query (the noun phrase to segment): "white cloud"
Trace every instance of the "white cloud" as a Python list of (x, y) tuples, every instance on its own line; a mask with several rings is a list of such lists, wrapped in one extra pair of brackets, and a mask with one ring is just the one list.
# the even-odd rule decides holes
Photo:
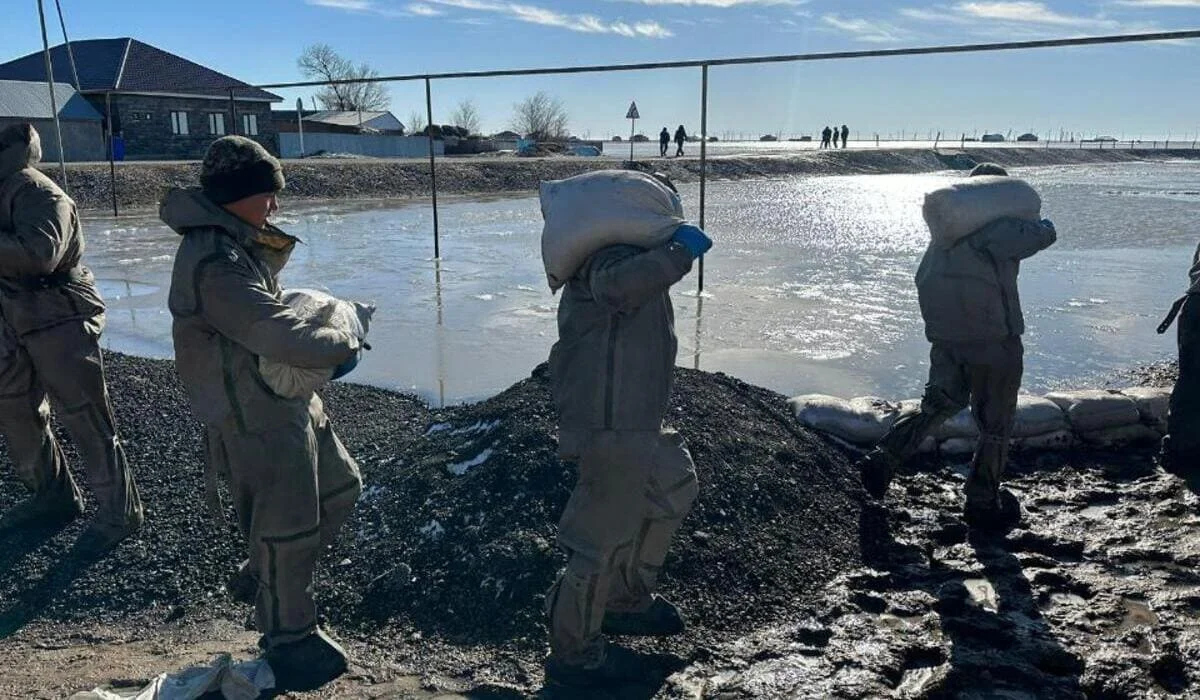
[(373, 9), (373, 4), (368, 0), (306, 0), (306, 4), (314, 6), (332, 8), (353, 11), (367, 11)]
[(821, 17), (821, 21), (828, 27), (851, 35), (855, 40), (873, 43), (890, 43), (904, 40), (910, 38), (910, 34), (905, 30), (893, 24), (861, 18), (846, 18), (832, 14), (826, 14)]
[(648, 20), (631, 23), (620, 21), (608, 21), (589, 14), (578, 15), (564, 13), (541, 6), (490, 0), (426, 0), (427, 4), (472, 11), (490, 13), (521, 22), (590, 34), (612, 34), (632, 38), (650, 38), (659, 39), (673, 37), (674, 33), (657, 22)]
[(443, 15), (443, 11), (429, 5), (418, 3), (408, 4), (406, 9), (410, 14), (423, 17), (435, 17)]
[(960, 2), (954, 6), (954, 10), (961, 15), (980, 19), (1001, 21), (1013, 23), (1022, 23), (1082, 28), (1112, 29), (1120, 26), (1118, 22), (1100, 17), (1092, 17), (1063, 14), (1053, 10), (1043, 3), (1023, 0), (1014, 1)]
[(625, 2), (629, 2), (651, 6), (677, 6), (700, 7), (727, 8), (756, 5), (761, 6), (798, 6), (808, 4), (812, 0), (619, 0)]
[(1162, 8), (1200, 8), (1200, 0), (1117, 0), (1114, 4), (1133, 7)]

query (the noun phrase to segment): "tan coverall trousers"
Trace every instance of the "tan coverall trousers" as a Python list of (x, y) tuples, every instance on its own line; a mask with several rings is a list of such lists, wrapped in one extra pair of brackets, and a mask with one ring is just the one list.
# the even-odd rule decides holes
[(335, 434), (319, 398), (313, 396), (307, 415), (298, 415), (295, 421), (267, 432), (252, 434), (240, 433), (234, 421), (208, 429), (209, 468), (227, 477), (240, 528), (247, 538), (249, 553), (248, 571), (259, 581), (256, 602), (256, 623), (269, 648), (303, 639), (317, 628), (316, 605), (313, 596), (314, 571), (321, 551), (332, 542), (351, 512), (362, 490), (359, 468)]
[(564, 435), (561, 441), (563, 459), (576, 459), (580, 476), (559, 523), (559, 544), (568, 554), (568, 564), (547, 595), (551, 651), (568, 664), (593, 665), (603, 659), (604, 645), (601, 628), (605, 611), (638, 611), (650, 605), (660, 571), (673, 538), (700, 491), (694, 465), (682, 437), (672, 430), (654, 431), (599, 431), (581, 435)]
[(38, 496), (59, 490), (82, 502), (82, 497), (66, 463), (63, 452), (50, 426), (50, 402), (54, 403), (58, 416), (77, 446), (98, 504), (97, 523), (119, 527), (141, 515), (142, 506), (130, 466), (120, 442), (106, 386), (99, 339), (104, 326), (103, 314), (88, 319), (73, 320), (14, 339), (11, 335), (0, 341), (0, 429), (4, 434), (20, 480)]
[(879, 446), (900, 462), (906, 461), (916, 454), (922, 442), (945, 422), (969, 405), (981, 434), (973, 459), (965, 490), (968, 505), (995, 506), (1007, 460), (1018, 395), (1023, 373), (1023, 344), (1018, 336), (996, 342), (964, 343), (934, 343), (931, 349), (929, 378), (919, 411), (901, 416), (881, 441)]

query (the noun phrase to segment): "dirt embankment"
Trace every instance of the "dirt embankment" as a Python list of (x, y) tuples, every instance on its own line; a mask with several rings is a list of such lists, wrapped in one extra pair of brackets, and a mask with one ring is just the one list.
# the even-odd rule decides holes
[[(1046, 165), (1116, 163), (1173, 159), (1200, 159), (1200, 151), (1183, 149), (1157, 150), (998, 148), (972, 148), (965, 151), (920, 149), (832, 150), (768, 156), (719, 157), (708, 159), (709, 176), (718, 179), (743, 179), (800, 175), (836, 175), (931, 172), (972, 167), (977, 162), (989, 161), (1012, 167)], [(431, 190), (429, 163), (421, 160), (333, 160), (286, 161), (287, 197), (302, 199), (377, 198), (428, 196)], [(437, 181), (439, 192), (463, 195), (535, 191), (540, 182), (623, 165), (619, 160), (569, 157), (530, 158), (503, 157), (447, 158), (437, 163)], [(155, 206), (170, 187), (193, 186), (198, 183), (199, 163), (124, 162), (116, 166), (117, 205), (121, 209)], [(104, 163), (70, 165), (67, 170), (71, 196), (85, 209), (112, 210), (110, 168)], [(697, 157), (640, 161), (633, 167), (664, 171), (682, 183), (698, 179), (700, 169)], [(42, 171), (58, 180), (58, 168), (45, 163)]]

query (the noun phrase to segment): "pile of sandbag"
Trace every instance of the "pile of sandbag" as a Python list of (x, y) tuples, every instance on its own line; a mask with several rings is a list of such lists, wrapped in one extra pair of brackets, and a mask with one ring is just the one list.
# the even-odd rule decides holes
[[(1012, 448), (1031, 450), (1062, 450), (1078, 445), (1111, 449), (1138, 444), (1152, 444), (1165, 434), (1170, 388), (1134, 387), (1121, 390), (1094, 390), (1054, 392), (1042, 397), (1023, 395), (1019, 397), (1012, 437)], [(820, 394), (808, 394), (789, 399), (789, 403), (797, 419), (806, 426), (857, 447), (867, 448), (876, 444), (901, 414), (919, 410), (920, 399), (892, 402), (876, 397), (846, 399)], [(966, 409), (946, 422), (921, 447), (922, 452), (935, 452), (948, 456), (969, 455), (974, 451), (979, 438), (979, 429), (970, 411)]]
[(605, 247), (623, 244), (649, 249), (666, 244), (678, 227), (685, 223), (680, 196), (663, 182), (651, 175), (634, 171), (607, 170), (593, 172), (561, 180), (542, 182), (539, 194), (544, 223), (542, 238), (542, 254), (547, 280), (552, 291), (557, 291), (573, 276), (590, 256)]
[[(294, 289), (283, 292), (282, 300), (299, 318), (313, 324), (343, 331), (357, 337), (362, 345), (365, 341), (369, 322), (375, 310), (373, 306), (342, 300), (320, 291), (309, 289)], [(293, 366), (263, 358), (259, 358), (259, 371), (267, 385), (278, 395), (286, 398), (303, 399), (311, 397), (316, 390), (332, 379), (336, 368), (306, 368)]]

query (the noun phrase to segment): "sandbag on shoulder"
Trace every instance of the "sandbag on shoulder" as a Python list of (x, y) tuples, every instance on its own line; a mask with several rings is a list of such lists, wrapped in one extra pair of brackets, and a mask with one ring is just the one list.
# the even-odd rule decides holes
[(1063, 410), (1072, 429), (1079, 434), (1091, 433), (1111, 428), (1140, 424), (1141, 419), (1137, 404), (1134, 400), (1115, 391), (1097, 390), (1083, 390), (1070, 392), (1055, 392), (1047, 394), (1045, 398), (1053, 402)]
[[(368, 322), (373, 311), (372, 307), (342, 300), (320, 291), (308, 289), (295, 289), (285, 291), (282, 296), (283, 303), (290, 307), (296, 315), (307, 322), (344, 331), (353, 335), (361, 341), (365, 339)], [(332, 379), (336, 368), (300, 368), (263, 358), (259, 358), (259, 371), (267, 385), (278, 395), (286, 398), (299, 399), (310, 397), (321, 386)]]
[(679, 195), (651, 175), (634, 171), (604, 170), (541, 184), (539, 194), (544, 223), (542, 238), (542, 256), (549, 287), (557, 292), (592, 254), (608, 246), (626, 244), (649, 249), (665, 244), (685, 220)]
[(1162, 433), (1166, 433), (1166, 428), (1172, 389), (1164, 387), (1131, 387), (1121, 390), (1122, 394), (1129, 397), (1135, 401), (1143, 424), (1151, 427)]
[(1041, 199), (1032, 186), (1020, 179), (997, 176), (978, 176), (959, 181), (928, 193), (925, 198), (922, 211), (934, 243), (947, 246), (997, 220), (1008, 217), (1036, 221), (1041, 219)]
[(791, 398), (789, 402), (794, 414), (801, 423), (809, 428), (835, 436), (855, 445), (864, 446), (873, 445), (879, 441), (891, 426), (899, 412), (899, 406), (876, 397), (861, 397), (849, 400), (821, 394), (811, 394)]

